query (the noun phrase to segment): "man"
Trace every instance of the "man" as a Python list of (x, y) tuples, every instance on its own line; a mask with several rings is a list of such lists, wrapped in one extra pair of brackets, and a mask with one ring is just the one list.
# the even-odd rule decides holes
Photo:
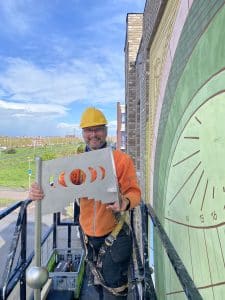
[[(117, 202), (107, 205), (93, 199), (83, 198), (79, 199), (80, 207), (80, 215), (79, 220), (83, 232), (86, 249), (87, 262), (90, 272), (94, 278), (94, 283), (97, 283), (99, 294), (103, 294), (103, 300), (118, 299), (126, 299), (126, 295), (128, 290), (127, 277), (129, 263), (132, 252), (132, 240), (128, 225), (124, 221), (124, 212), (137, 206), (140, 202), (141, 193), (137, 181), (135, 168), (131, 157), (119, 150), (114, 150), (113, 154), (121, 199), (120, 204)], [(82, 151), (79, 149), (79, 153), (83, 151), (87, 152), (101, 149), (107, 147), (106, 136), (107, 138), (107, 121), (103, 113), (94, 107), (90, 107), (85, 110), (81, 118), (80, 126), (82, 129), (82, 135), (85, 143), (85, 147)], [(29, 198), (35, 200), (39, 200), (43, 198), (43, 193), (35, 183), (30, 188)]]

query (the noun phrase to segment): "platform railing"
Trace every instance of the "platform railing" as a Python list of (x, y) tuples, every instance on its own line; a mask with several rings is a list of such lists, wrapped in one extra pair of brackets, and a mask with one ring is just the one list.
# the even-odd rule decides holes
[[(187, 271), (182, 261), (160, 222), (151, 205), (142, 203), (141, 202), (142, 249), (143, 253), (140, 252), (140, 247), (135, 230), (133, 222), (133, 212), (131, 212), (131, 225), (133, 234), (134, 248), (135, 254), (137, 261), (139, 275), (139, 279), (135, 277), (134, 267), (132, 275), (135, 288), (136, 299), (154, 300), (158, 299), (156, 293), (152, 279), (151, 269), (149, 265), (149, 260), (148, 249), (149, 245), (148, 240), (148, 225), (150, 218), (154, 226), (164, 248), (180, 282), (186, 295), (187, 299), (194, 300), (201, 300), (202, 298), (193, 281)], [(6, 264), (4, 268), (5, 272), (4, 272), (0, 282), (0, 299), (4, 300), (7, 299), (10, 294), (19, 282), (19, 300), (27, 300), (25, 274), (26, 270), (33, 260), (34, 254), (33, 250), (29, 256), (27, 256), (27, 209), (32, 201), (30, 200), (25, 201), (21, 201), (0, 212), (0, 221), (2, 220), (11, 213), (18, 209), (19, 211), (13, 235), (7, 256)], [(44, 244), (52, 232), (53, 236), (52, 243), (52, 248), (57, 248), (57, 227), (68, 226), (67, 247), (70, 248), (71, 244), (71, 227), (79, 225), (78, 218), (79, 208), (75, 205), (73, 220), (72, 222), (66, 222), (61, 220), (59, 213), (53, 215), (53, 224), (42, 237), (41, 245), (45, 245)], [(14, 261), (19, 247), (20, 251), (16, 266), (14, 266)], [(142, 293), (138, 290), (137, 285), (138, 279), (142, 286)]]
[[(183, 288), (183, 290), (188, 300), (201, 300), (203, 299), (194, 283), (185, 266), (183, 262), (179, 256), (176, 250), (168, 236), (162, 225), (153, 208), (150, 204), (144, 204), (143, 201), (141, 205), (142, 207), (142, 219), (145, 219), (144, 223), (146, 224), (148, 223), (147, 218), (151, 218), (153, 225), (156, 230), (158, 236), (167, 254), (171, 264)], [(146, 212), (148, 216), (146, 218)], [(152, 298), (148, 298), (146, 299), (150, 299)]]
[[(24, 201), (20, 201), (5, 209), (0, 212), (0, 221), (1, 221), (12, 213), (19, 209), (15, 227), (13, 234), (12, 240), (11, 240), (8, 253), (6, 253), (7, 257), (5, 266), (1, 266), (5, 269), (0, 280), (0, 299), (4, 300), (8, 298), (8, 297), (19, 282), (19, 288), (20, 300), (26, 300), (26, 288), (25, 273), (27, 268), (33, 260), (34, 254), (33, 250), (29, 256), (27, 256), (27, 210), (32, 201), (30, 200), (26, 200)], [(53, 230), (53, 226), (52, 225), (44, 235), (43, 235), (41, 244), (43, 245)], [(19, 255), (17, 258), (16, 255), (19, 248)], [(16, 257), (18, 262), (14, 265)]]
[[(26, 271), (34, 259), (34, 249), (31, 250), (29, 255), (27, 255), (27, 245), (28, 247), (27, 238), (28, 229), (27, 218), (29, 205), (32, 203), (32, 200), (25, 200), (23, 201), (19, 201), (7, 208), (0, 211), (0, 222), (4, 222), (4, 218), (5, 218), (16, 211), (19, 210), (16, 221), (16, 223), (11, 241), (10, 241), (8, 250), (5, 254), (7, 257), (5, 265), (3, 266), (4, 271), (0, 280), (0, 300), (4, 300), (8, 298), (19, 283), (19, 290), (16, 296), (21, 300), (25, 300), (29, 298), (27, 294)], [(71, 227), (79, 225), (79, 208), (75, 201), (73, 215), (68, 222), (61, 219), (61, 213), (53, 213), (52, 224), (42, 236), (41, 241), (41, 246), (44, 246), (50, 236), (52, 237), (51, 242), (51, 249), (57, 248), (58, 245), (57, 240), (57, 228), (67, 227), (68, 228), (66, 240), (67, 240), (67, 248), (71, 248), (72, 234)], [(15, 263), (16, 258), (17, 262)]]

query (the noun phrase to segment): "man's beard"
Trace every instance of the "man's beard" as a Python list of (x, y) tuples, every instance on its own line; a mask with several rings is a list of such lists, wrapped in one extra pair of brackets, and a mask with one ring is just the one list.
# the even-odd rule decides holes
[[(104, 143), (101, 138), (95, 138), (93, 139), (94, 138), (88, 140), (88, 146), (92, 149), (97, 149), (101, 147)], [(96, 143), (96, 147), (95, 145)]]

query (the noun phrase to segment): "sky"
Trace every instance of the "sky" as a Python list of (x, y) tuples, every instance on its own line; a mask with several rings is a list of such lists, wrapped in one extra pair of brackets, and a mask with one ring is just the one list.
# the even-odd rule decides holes
[(61, 136), (69, 134), (80, 135), (79, 120), (84, 109), (90, 106), (94, 106), (102, 110), (108, 119), (110, 136), (116, 134), (116, 102), (124, 103), (124, 87), (125, 83), (124, 72), (124, 50), (126, 31), (126, 13), (140, 13), (144, 11), (145, 0), (5, 0), (0, 2), (0, 18), (1, 22), (0, 35), (0, 136)]

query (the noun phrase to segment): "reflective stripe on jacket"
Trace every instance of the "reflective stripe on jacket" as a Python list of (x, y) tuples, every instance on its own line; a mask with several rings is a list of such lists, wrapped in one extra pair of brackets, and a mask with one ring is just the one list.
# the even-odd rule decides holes
[[(110, 209), (106, 209), (107, 204), (103, 204), (99, 201), (94, 201), (93, 199), (81, 198), (80, 201), (80, 223), (83, 230), (88, 236), (102, 236), (106, 235), (111, 232), (117, 223), (117, 222), (113, 213)], [(119, 150), (115, 150), (113, 153), (116, 171), (119, 187), (122, 194), (130, 200), (130, 208), (134, 208), (136, 206), (140, 203), (141, 192), (138, 183), (137, 184), (136, 171), (133, 162), (130, 156), (123, 152)]]

